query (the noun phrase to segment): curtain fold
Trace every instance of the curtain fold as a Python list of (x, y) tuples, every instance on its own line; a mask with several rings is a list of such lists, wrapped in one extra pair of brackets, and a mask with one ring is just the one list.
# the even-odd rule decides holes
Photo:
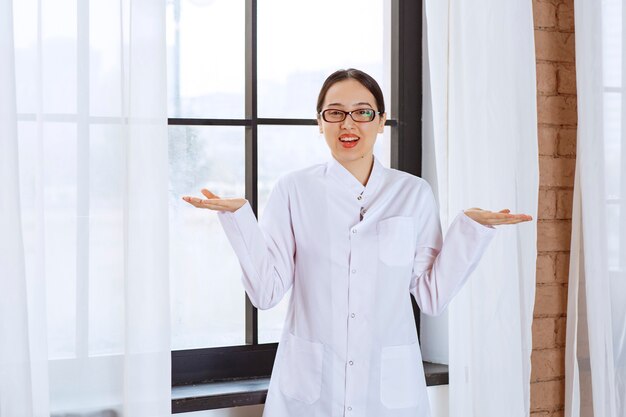
[[(438, 192), (443, 230), (447, 229), (449, 220), (461, 209), (476, 207), (497, 211), (504, 208), (537, 217), (538, 183), (538, 162), (535, 61), (532, 4), (524, 1), (501, 2), (492, 0), (450, 1), (444, 2), (426, 1), (425, 5), (429, 91), (424, 105), (430, 119), (424, 122), (425, 156), (432, 162), (424, 161), (426, 177)], [(531, 334), (534, 300), (536, 257), (536, 223), (502, 226), (470, 280), (449, 307), (450, 416), (499, 416), (505, 409), (510, 416), (528, 416), (530, 407), (530, 362), (532, 347)]]
[(29, 352), (28, 314), (25, 306), (27, 298), (23, 243), (21, 228), (19, 184), (17, 157), (18, 152), (17, 133), (15, 79), (13, 40), (12, 1), (2, 0), (0, 4), (0, 79), (0, 127), (0, 187), (2, 191), (0, 199), (0, 291), (2, 295), (0, 302), (0, 416), (19, 415), (30, 416), (32, 412), (31, 362)]
[(0, 0), (0, 205), (0, 416), (100, 415), (134, 417), (169, 416), (171, 407), (168, 218), (168, 156), (166, 81), (165, 4), (151, 0), (89, 1)]
[(607, 0), (598, 2), (575, 0), (576, 54), (576, 69), (578, 108), (577, 152), (572, 229), (567, 315), (565, 417), (617, 417), (626, 415), (626, 204), (626, 182), (625, 178), (626, 156), (624, 125), (626, 108), (623, 104), (625, 46), (623, 24), (626, 11), (622, 0)]

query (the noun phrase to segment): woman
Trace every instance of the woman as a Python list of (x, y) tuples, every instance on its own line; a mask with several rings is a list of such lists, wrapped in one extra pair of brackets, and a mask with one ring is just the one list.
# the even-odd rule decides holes
[(493, 225), (512, 224), (531, 220), (530, 216), (512, 214), (506, 209), (496, 213), (476, 208), (458, 212), (443, 242), (436, 202), (430, 187), (425, 180), (407, 173), (383, 167), (373, 153), (376, 135), (383, 132), (386, 116), (382, 92), (374, 79), (361, 71), (351, 69), (334, 72), (323, 84), (317, 103), (318, 123), (332, 154), (330, 161), (281, 176), (271, 194), (263, 216), (258, 224), (247, 200), (240, 198), (221, 198), (204, 189), (205, 199), (187, 196), (182, 198), (196, 207), (215, 210), (242, 267), (244, 287), (252, 303), (259, 309), (272, 308), (293, 287), (283, 332), (279, 345), (264, 410), (264, 416), (274, 417), (341, 416), (377, 417), (396, 416), (427, 417), (430, 412), (420, 351), (410, 297), (414, 296), (422, 312), (433, 316), (442, 312), (470, 275), (496, 231)]

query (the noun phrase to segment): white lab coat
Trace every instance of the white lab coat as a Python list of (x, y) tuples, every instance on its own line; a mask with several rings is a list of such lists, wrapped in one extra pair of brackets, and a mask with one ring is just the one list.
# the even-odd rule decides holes
[(370, 177), (365, 187), (333, 157), (329, 161), (281, 176), (272, 192), (263, 215), (258, 223), (248, 203), (234, 212), (218, 212), (218, 217), (241, 264), (243, 285), (253, 304), (260, 309), (272, 308), (293, 287), (283, 331), (272, 372), (263, 417), (429, 417), (430, 411), (421, 356), (410, 298), (412, 293), (423, 313), (434, 315), (442, 312), (470, 275), (497, 229), (476, 222), (460, 211), (451, 225), (443, 244), (437, 205), (429, 184), (419, 177), (385, 167), (375, 158)]

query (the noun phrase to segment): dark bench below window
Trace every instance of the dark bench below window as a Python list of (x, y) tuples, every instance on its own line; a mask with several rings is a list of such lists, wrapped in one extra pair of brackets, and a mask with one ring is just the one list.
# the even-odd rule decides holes
[[(217, 382), (189, 385), (173, 386), (172, 391), (172, 413), (181, 413), (212, 409), (225, 408), (250, 405), (263, 404), (265, 401), (269, 384), (269, 378), (246, 379), (224, 382)], [(448, 366), (446, 365), (424, 362), (424, 368), (427, 386), (448, 385)]]

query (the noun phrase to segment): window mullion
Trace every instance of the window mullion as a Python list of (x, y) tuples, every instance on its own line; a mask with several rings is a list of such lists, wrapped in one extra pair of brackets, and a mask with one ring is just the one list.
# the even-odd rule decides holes
[[(422, 144), (421, 135), (421, 117), (415, 117), (422, 114), (422, 41), (416, 42), (416, 39), (422, 40), (422, 11), (423, 1), (413, 2), (401, 0), (392, 0), (391, 8), (391, 108), (394, 113), (390, 116), (397, 118), (397, 126), (391, 128), (391, 167), (419, 176), (421, 175)], [(414, 298), (409, 296), (411, 299), (418, 336), (420, 335), (420, 310)]]
[[(254, 213), (258, 216), (257, 153), (258, 126), (257, 103), (257, 0), (246, 0), (245, 8), (246, 20), (245, 59), (246, 72), (245, 117), (252, 123), (245, 127), (245, 178), (246, 198), (249, 202)], [(254, 307), (246, 293), (245, 332), (246, 344), (258, 345), (258, 310)]]

